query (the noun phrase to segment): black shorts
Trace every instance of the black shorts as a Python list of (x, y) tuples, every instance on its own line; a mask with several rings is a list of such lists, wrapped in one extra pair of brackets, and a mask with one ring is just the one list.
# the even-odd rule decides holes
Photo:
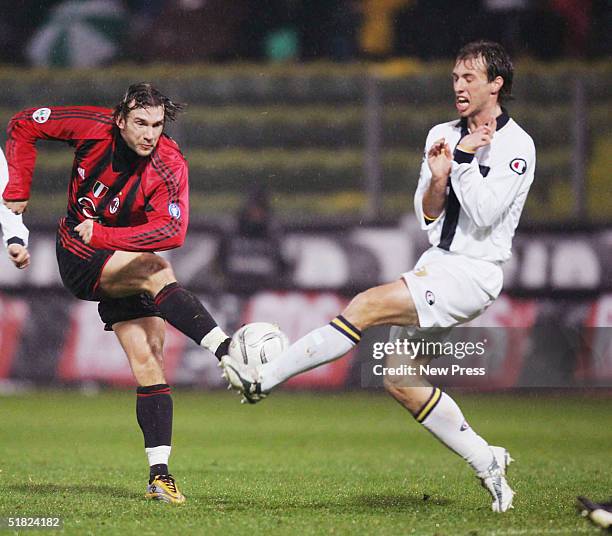
[(161, 313), (150, 296), (145, 293), (122, 298), (110, 298), (103, 295), (99, 288), (100, 276), (105, 265), (113, 254), (114, 250), (98, 249), (92, 248), (83, 243), (78, 234), (73, 229), (77, 224), (72, 224), (62, 219), (59, 225), (56, 238), (56, 252), (61, 279), (65, 287), (76, 297), (82, 300), (99, 302), (98, 311), (107, 331), (111, 331), (114, 323), (146, 317), (157, 316), (162, 317)]

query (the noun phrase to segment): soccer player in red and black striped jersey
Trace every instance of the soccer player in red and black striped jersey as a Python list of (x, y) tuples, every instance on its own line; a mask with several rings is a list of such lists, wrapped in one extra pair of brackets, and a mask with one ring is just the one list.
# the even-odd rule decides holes
[(58, 263), (63, 283), (77, 298), (99, 302), (99, 312), (106, 329), (114, 331), (125, 351), (137, 382), (137, 419), (143, 433), (151, 471), (146, 497), (171, 502), (183, 502), (184, 498), (168, 470), (172, 427), (172, 399), (164, 374), (162, 353), (166, 321), (220, 358), (227, 350), (229, 339), (194, 294), (179, 286), (170, 264), (154, 252), (180, 247), (184, 241), (188, 224), (188, 166), (177, 144), (163, 132), (166, 121), (174, 119), (182, 107), (147, 83), (132, 85), (114, 110), (89, 106), (55, 107), (24, 110), (13, 117), (8, 126), (7, 156), (9, 167), (9, 182), (3, 193), (4, 204), (16, 214), (21, 214), (27, 206), (36, 156), (35, 144), (38, 139), (65, 141), (75, 149), (75, 156), (69, 185), (67, 215), (59, 221), (56, 244)]

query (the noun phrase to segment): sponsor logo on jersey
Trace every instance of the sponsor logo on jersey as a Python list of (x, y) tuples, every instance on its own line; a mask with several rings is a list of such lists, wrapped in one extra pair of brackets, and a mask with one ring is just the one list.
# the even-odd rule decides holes
[(169, 204), (168, 209), (170, 216), (176, 219), (180, 219), (181, 213), (180, 209), (178, 205), (174, 203), (170, 203), (172, 204)]
[(510, 163), (510, 167), (512, 171), (513, 171), (519, 175), (521, 175), (525, 173), (527, 168), (527, 164), (525, 160), (521, 158), (514, 158)]
[(425, 294), (425, 298), (427, 302), (430, 306), (434, 304), (435, 302), (435, 297), (434, 293), (428, 290)]
[(415, 268), (413, 271), (414, 274), (418, 277), (424, 277), (428, 275), (427, 272), (426, 267), (422, 267), (420, 268)]
[(40, 124), (42, 124), (46, 122), (49, 118), (51, 114), (51, 110), (48, 108), (40, 108), (33, 112), (32, 117), (34, 121)]
[(95, 198), (99, 198), (104, 196), (107, 192), (110, 189), (100, 181), (96, 181), (92, 190), (93, 193)]
[(112, 201), (109, 206), (109, 211), (111, 214), (115, 214), (116, 213), (118, 209), (120, 204), (120, 200), (119, 197), (115, 197)]
[(78, 199), (78, 202), (84, 215), (89, 219), (97, 220), (99, 216), (95, 215), (96, 209), (95, 203), (88, 197), (85, 196)]
[(85, 180), (85, 172), (84, 168), (80, 167), (77, 168), (78, 173), (82, 180)]

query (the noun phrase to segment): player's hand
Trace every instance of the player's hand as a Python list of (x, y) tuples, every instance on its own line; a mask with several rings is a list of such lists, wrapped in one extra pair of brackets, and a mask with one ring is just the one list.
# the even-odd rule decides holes
[(458, 145), (458, 149), (470, 153), (475, 153), (477, 149), (490, 144), (496, 130), (496, 119), (493, 117), (481, 125), (472, 132), (461, 139)]
[(80, 237), (85, 244), (89, 244), (91, 240), (93, 232), (93, 226), (94, 222), (90, 219), (86, 219), (73, 229), (78, 233)]
[(428, 165), (432, 173), (432, 180), (441, 182), (445, 188), (446, 186), (446, 182), (449, 175), (450, 175), (452, 162), (452, 153), (449, 146), (443, 137), (434, 143), (429, 150), (427, 156)]
[(30, 263), (30, 255), (26, 247), (20, 244), (10, 244), (7, 249), (9, 257), (11, 261), (19, 269), (23, 269), (27, 267)]
[(26, 209), (28, 201), (11, 201), (3, 200), (5, 206), (15, 214), (18, 215), (23, 213)]

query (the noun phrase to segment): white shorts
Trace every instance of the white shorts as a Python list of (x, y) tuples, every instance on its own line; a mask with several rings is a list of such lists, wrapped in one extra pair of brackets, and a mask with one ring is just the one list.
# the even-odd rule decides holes
[(493, 303), (501, 291), (503, 283), (503, 274), (501, 266), (492, 262), (480, 260), (449, 252), (433, 246), (420, 257), (413, 270), (402, 274), (414, 301), (421, 328), (395, 328), (391, 330), (391, 338), (410, 337), (422, 331), (441, 335), (449, 331), (452, 327), (469, 321), (478, 316)]

